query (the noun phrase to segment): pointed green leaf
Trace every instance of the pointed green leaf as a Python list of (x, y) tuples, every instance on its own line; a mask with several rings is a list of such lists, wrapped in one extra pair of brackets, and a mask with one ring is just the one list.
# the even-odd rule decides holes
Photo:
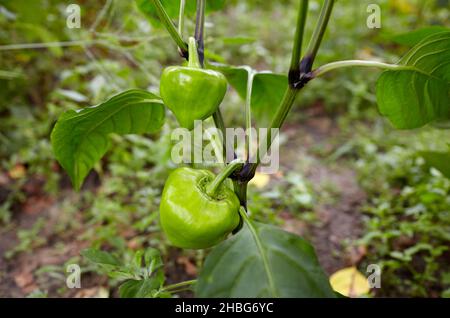
[[(161, 26), (161, 24), (157, 14), (154, 6), (151, 0), (135, 0), (138, 8), (148, 19), (151, 24), (155, 26)], [(180, 0), (160, 0), (166, 12), (170, 18), (174, 20), (178, 19), (180, 4)], [(208, 13), (214, 11), (221, 10), (225, 4), (225, 0), (214, 0), (212, 1), (207, 1), (205, 10), (207, 14)], [(188, 0), (185, 4), (185, 14), (189, 16), (194, 16), (196, 12), (196, 1)]]
[(428, 37), (417, 45), (398, 62), (401, 67), (397, 70), (389, 70), (382, 73), (377, 83), (377, 100), (381, 114), (387, 117), (396, 128), (403, 129), (417, 128), (431, 122), (450, 118), (450, 31), (438, 33)]
[(160, 283), (154, 279), (145, 279), (143, 280), (129, 280), (123, 283), (119, 288), (119, 294), (120, 298), (145, 298), (152, 297), (153, 294), (157, 292), (160, 287)]
[(210, 65), (210, 67), (224, 74), (232, 87), (236, 90), (240, 97), (245, 100), (247, 92), (247, 83), (249, 72), (255, 72), (253, 77), (251, 105), (252, 116), (258, 124), (259, 127), (265, 127), (269, 124), (281, 101), (288, 86), (287, 76), (281, 74), (277, 74), (265, 71), (261, 72), (257, 72), (246, 66), (240, 66), (238, 67), (215, 63)]
[(275, 227), (246, 220), (243, 229), (233, 237), (223, 242), (215, 248), (208, 256), (198, 279), (196, 294), (200, 297), (219, 297), (223, 298), (236, 297), (326, 297), (334, 298), (335, 296), (327, 278), (321, 268), (311, 245), (302, 238)]
[(52, 132), (51, 139), (53, 148), (56, 158), (69, 175), (75, 188), (79, 189), (84, 179), (97, 161), (105, 154), (109, 146), (109, 133), (126, 134), (133, 134), (150, 133), (158, 131), (164, 123), (165, 111), (163, 103), (159, 97), (149, 92), (143, 90), (133, 89), (117, 95), (105, 102), (95, 106), (76, 111), (71, 110), (64, 113), (57, 122)]
[(97, 249), (91, 248), (89, 248), (82, 251), (81, 255), (86, 258), (90, 261), (96, 264), (102, 265), (119, 266), (121, 265), (121, 263), (116, 257), (109, 253)]
[(425, 160), (428, 165), (440, 171), (445, 177), (450, 178), (450, 152), (425, 151), (424, 152), (420, 152), (420, 154)]
[(413, 47), (426, 38), (434, 34), (445, 31), (448, 31), (448, 28), (441, 26), (429, 26), (409, 32), (395, 35), (390, 39), (395, 43), (407, 46)]

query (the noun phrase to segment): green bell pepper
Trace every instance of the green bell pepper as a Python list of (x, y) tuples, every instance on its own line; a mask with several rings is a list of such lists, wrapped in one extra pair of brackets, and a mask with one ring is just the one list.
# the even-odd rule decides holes
[(183, 167), (173, 171), (167, 180), (162, 195), (160, 207), (160, 220), (162, 228), (172, 244), (178, 247), (192, 249), (201, 249), (210, 247), (225, 239), (240, 223), (239, 209), (240, 205), (239, 199), (230, 187), (224, 181), (228, 175), (226, 171), (217, 177), (210, 171)]
[(194, 38), (189, 38), (189, 62), (188, 67), (176, 66), (169, 67), (164, 70), (161, 77), (160, 86), (160, 94), (165, 104), (173, 113), (181, 126), (190, 130), (194, 128), (194, 120), (205, 120), (216, 111), (223, 99), (227, 90), (227, 82), (225, 76), (218, 72), (213, 70), (202, 69), (199, 62), (196, 42)]

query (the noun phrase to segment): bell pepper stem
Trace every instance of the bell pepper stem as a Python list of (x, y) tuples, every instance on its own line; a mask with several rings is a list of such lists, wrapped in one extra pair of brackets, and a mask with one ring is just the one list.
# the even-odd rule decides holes
[(244, 163), (242, 160), (234, 160), (221, 171), (216, 177), (206, 188), (206, 192), (209, 196), (214, 197), (218, 189), (223, 182), (236, 170), (243, 167)]
[(195, 38), (191, 37), (189, 39), (189, 61), (188, 66), (191, 68), (201, 68), (201, 64), (200, 64), (198, 52), (197, 48), (197, 44)]

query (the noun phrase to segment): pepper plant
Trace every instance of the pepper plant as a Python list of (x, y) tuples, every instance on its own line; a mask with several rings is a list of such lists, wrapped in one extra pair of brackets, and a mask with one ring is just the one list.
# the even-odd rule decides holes
[[(175, 284), (173, 288), (161, 286), (161, 279), (154, 285), (151, 274), (130, 278), (123, 284), (124, 296), (164, 296), (180, 287), (192, 285), (198, 297), (336, 297), (318, 261), (312, 246), (302, 238), (273, 226), (256, 222), (251, 219), (251, 207), (247, 203), (247, 184), (253, 177), (264, 156), (272, 143), (271, 128), (280, 129), (300, 92), (314, 79), (334, 70), (351, 67), (366, 67), (383, 70), (376, 86), (379, 111), (398, 129), (413, 129), (430, 123), (450, 120), (450, 31), (439, 29), (421, 34), (420, 40), (415, 33), (403, 40), (414, 42), (413, 48), (396, 64), (357, 60), (339, 61), (316, 67), (314, 63), (334, 7), (336, 0), (324, 0), (314, 31), (304, 50), (304, 32), (308, 14), (308, 0), (299, 0), (297, 21), (293, 23), (294, 36), (290, 67), (285, 75), (256, 71), (249, 67), (225, 65), (208, 62), (205, 56), (204, 30), (205, 12), (222, 9), (225, 0), (165, 0), (137, 0), (137, 6), (151, 19), (158, 18), (161, 25), (165, 27), (176, 45), (182, 59), (188, 61), (188, 66), (170, 66), (162, 74), (159, 95), (140, 89), (133, 89), (123, 92), (96, 106), (64, 113), (57, 122), (51, 136), (55, 156), (70, 177), (75, 188), (79, 189), (90, 170), (108, 149), (108, 137), (109, 133), (126, 134), (155, 133), (163, 126), (167, 107), (175, 116), (181, 127), (193, 129), (196, 120), (204, 120), (212, 116), (215, 124), (222, 133), (226, 129), (220, 106), (230, 84), (242, 97), (246, 128), (264, 125), (255, 122), (252, 113), (259, 113), (268, 103), (275, 112), (263, 114), (269, 119), (268, 135), (259, 142), (269, 147), (261, 147), (255, 157), (237, 158), (225, 162), (216, 176), (212, 171), (181, 167), (172, 172), (165, 184), (160, 205), (160, 224), (170, 242), (176, 246), (189, 249), (202, 249), (212, 247), (197, 280)], [(184, 33), (184, 22), (186, 11), (196, 11), (196, 27), (194, 36), (186, 39)], [(99, 262), (111, 266), (120, 266), (102, 253)], [(178, 29), (173, 21), (178, 15)], [(154, 267), (159, 278), (162, 273)], [(250, 143), (247, 139), (247, 151)]]

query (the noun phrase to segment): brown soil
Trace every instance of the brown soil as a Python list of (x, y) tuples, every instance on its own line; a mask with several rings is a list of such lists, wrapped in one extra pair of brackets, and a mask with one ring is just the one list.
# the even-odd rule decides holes
[[(326, 156), (317, 154), (317, 149), (320, 149), (320, 153), (329, 153), (334, 149), (330, 140), (339, 133), (335, 119), (325, 116), (319, 105), (311, 109), (310, 118), (300, 125), (288, 126), (283, 131), (289, 139), (280, 150), (280, 159), (283, 170), (288, 171), (292, 169), (296, 171), (303, 171), (304, 175), (312, 183), (316, 193), (320, 193), (325, 188), (330, 188), (336, 192), (334, 202), (318, 204), (314, 211), (319, 221), (317, 225), (306, 224), (306, 226), (301, 222), (290, 220), (287, 225), (287, 230), (293, 230), (298, 234), (303, 235), (312, 241), (321, 264), (327, 273), (331, 274), (340, 269), (348, 266), (355, 265), (365, 256), (365, 250), (360, 247), (355, 247), (352, 243), (363, 234), (362, 214), (359, 207), (366, 201), (366, 195), (358, 184), (354, 169), (345, 162), (326, 162)], [(292, 226), (292, 222), (297, 223)]]
[[(345, 240), (350, 242), (362, 235), (362, 225), (359, 207), (365, 199), (365, 195), (358, 185), (354, 171), (349, 167), (339, 163), (330, 164), (313, 150), (318, 148), (326, 151), (332, 148), (329, 140), (338, 133), (334, 120), (318, 112), (300, 125), (288, 125), (283, 131), (288, 137), (287, 145), (282, 145), (280, 159), (284, 171), (294, 170), (303, 172), (305, 176), (314, 185), (316, 193), (322, 191), (324, 187), (331, 187), (336, 190), (336, 200), (316, 206), (315, 212), (319, 221), (317, 225), (306, 224), (287, 212), (282, 216), (285, 220), (284, 228), (309, 238), (315, 247), (320, 262), (329, 275), (339, 269), (358, 262), (364, 255), (366, 251), (346, 247)], [(58, 297), (96, 297), (105, 293), (106, 278), (91, 274), (82, 276), (84, 289), (66, 291), (61, 295), (57, 290), (64, 285), (65, 275), (36, 275), (36, 271), (44, 266), (62, 265), (71, 257), (77, 256), (82, 249), (88, 246), (77, 238), (80, 233), (65, 233), (60, 237), (52, 237), (51, 229), (59, 212), (58, 199), (49, 197), (42, 193), (39, 183), (29, 185), (27, 200), (21, 205), (16, 207), (11, 227), (0, 228), (0, 297), (24, 297), (37, 288), (48, 291), (49, 296)], [(6, 252), (18, 244), (17, 231), (23, 229), (29, 229), (40, 216), (46, 220), (40, 235), (45, 239), (30, 252), (20, 253), (9, 260), (3, 257)], [(194, 278), (197, 270), (193, 260), (170, 249), (169, 257), (173, 260), (166, 269), (169, 283)], [(0, 199), (7, 189), (0, 184)], [(298, 158), (307, 158), (308, 165), (303, 166), (305, 161)], [(71, 195), (69, 190), (63, 195)]]

